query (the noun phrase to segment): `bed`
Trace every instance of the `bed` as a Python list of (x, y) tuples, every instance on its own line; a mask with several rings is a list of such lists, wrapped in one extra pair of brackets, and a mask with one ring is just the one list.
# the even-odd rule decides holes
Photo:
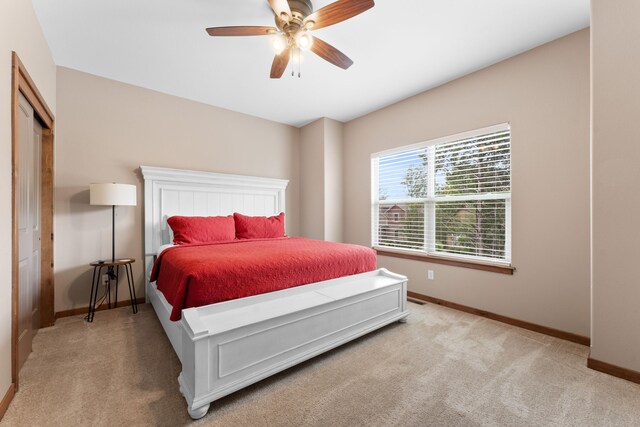
[[(152, 305), (182, 365), (182, 371), (178, 380), (190, 417), (197, 419), (206, 415), (211, 402), (244, 387), (393, 322), (406, 320), (407, 278), (382, 269), (375, 269), (363, 248), (324, 242), (319, 242), (329, 255), (328, 260), (314, 262), (312, 244), (306, 239), (288, 237), (266, 241), (259, 239), (219, 245), (194, 245), (190, 247), (171, 247), (161, 252), (174, 238), (166, 220), (173, 216), (215, 216), (239, 213), (258, 216), (271, 216), (285, 211), (285, 191), (289, 181), (283, 180), (141, 166), (145, 187), (145, 242), (146, 298)], [(218, 298), (218, 292), (209, 292), (206, 300), (189, 289), (182, 293), (180, 273), (151, 278), (155, 260), (166, 269), (182, 257), (205, 256), (198, 265), (212, 264), (219, 267), (204, 278), (214, 286), (215, 277), (232, 276), (240, 294)], [(248, 270), (266, 271), (265, 276), (273, 276), (270, 281), (261, 281), (261, 276), (243, 276), (244, 270), (224, 270), (224, 260), (236, 253), (254, 254)], [(312, 258), (297, 265), (289, 265), (279, 274), (267, 254), (278, 252), (281, 258), (298, 258), (306, 250)], [(324, 262), (338, 268), (330, 274), (315, 266)], [(353, 253), (354, 258), (341, 264), (340, 250)], [(297, 272), (304, 276), (300, 283), (286, 283)]]

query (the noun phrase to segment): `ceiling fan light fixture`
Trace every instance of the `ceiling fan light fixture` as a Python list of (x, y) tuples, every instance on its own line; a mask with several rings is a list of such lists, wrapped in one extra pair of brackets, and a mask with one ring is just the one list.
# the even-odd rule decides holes
[(310, 49), (313, 43), (313, 38), (310, 34), (305, 31), (301, 31), (296, 37), (296, 44), (300, 49), (305, 50), (305, 51)]
[(277, 34), (272, 37), (271, 42), (272, 47), (275, 53), (278, 54), (282, 53), (287, 47), (288, 46), (288, 42), (286, 38), (283, 34)]
[(291, 17), (287, 13), (283, 11), (280, 15), (281, 20), (285, 22), (289, 22), (291, 19)]

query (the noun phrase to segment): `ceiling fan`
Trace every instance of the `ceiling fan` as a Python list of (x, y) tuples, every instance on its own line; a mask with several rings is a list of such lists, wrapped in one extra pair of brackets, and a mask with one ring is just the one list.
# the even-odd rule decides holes
[(341, 68), (346, 69), (352, 65), (353, 61), (337, 49), (318, 38), (311, 35), (310, 31), (330, 26), (351, 18), (373, 7), (374, 0), (339, 0), (314, 12), (311, 0), (268, 0), (275, 15), (276, 27), (264, 26), (231, 26), (206, 28), (207, 33), (212, 36), (249, 36), (272, 35), (272, 45), (276, 53), (271, 69), (270, 78), (280, 78), (283, 74), (292, 57), (300, 59), (300, 50), (310, 50), (327, 61)]

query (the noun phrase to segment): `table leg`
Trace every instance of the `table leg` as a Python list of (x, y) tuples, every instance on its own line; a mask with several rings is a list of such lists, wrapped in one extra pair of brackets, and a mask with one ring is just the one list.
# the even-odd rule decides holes
[(88, 310), (87, 319), (88, 322), (92, 322), (92, 308), (94, 307), (93, 302), (94, 296), (93, 298), (95, 283), (96, 271), (96, 267), (94, 267), (92, 281), (90, 296), (89, 306)]
[[(92, 285), (92, 296), (90, 300), (90, 304), (89, 308), (90, 314), (88, 321), (91, 322), (93, 321), (96, 309), (97, 298), (99, 290), (102, 270), (103, 266), (100, 266), (97, 271), (97, 275), (95, 274), (96, 270), (94, 266), (94, 271), (95, 281)], [(95, 287), (94, 285), (95, 282)]]
[(120, 266), (119, 265), (115, 267), (116, 274), (115, 272), (116, 281), (115, 298), (114, 308), (117, 308), (118, 294), (119, 275), (119, 270)]
[(137, 305), (137, 301), (135, 293), (135, 284), (133, 280), (133, 275), (132, 268), (131, 264), (126, 264), (125, 269), (127, 276), (132, 308), (133, 313), (136, 314), (138, 310)]
[(108, 274), (109, 278), (107, 286), (107, 298), (108, 308), (111, 309), (111, 284), (113, 273), (113, 266), (108, 267)]

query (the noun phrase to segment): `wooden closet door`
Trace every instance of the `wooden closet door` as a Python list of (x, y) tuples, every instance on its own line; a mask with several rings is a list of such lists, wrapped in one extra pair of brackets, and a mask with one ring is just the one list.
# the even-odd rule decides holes
[(41, 152), (42, 128), (34, 116), (33, 108), (24, 97), (20, 94), (19, 105), (19, 135), (20, 141), (18, 157), (19, 162), (18, 185), (18, 213), (19, 257), (18, 263), (19, 277), (18, 310), (18, 356), (19, 368), (23, 365), (31, 351), (33, 336), (39, 327), (40, 285), (40, 248), (41, 232), (40, 228)]

